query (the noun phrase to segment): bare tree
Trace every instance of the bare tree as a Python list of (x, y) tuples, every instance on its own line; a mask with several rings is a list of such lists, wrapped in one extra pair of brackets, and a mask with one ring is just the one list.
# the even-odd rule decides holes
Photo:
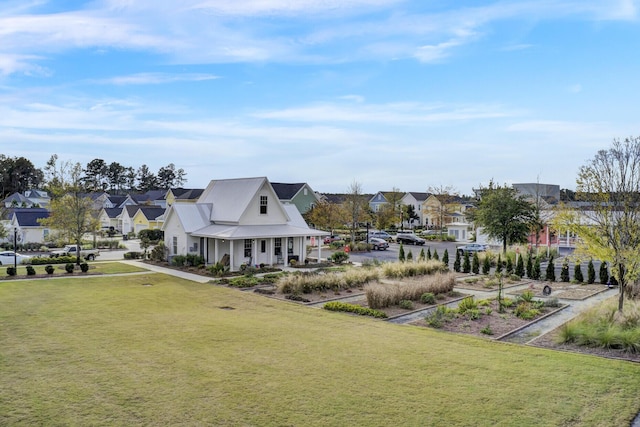
[(441, 239), (443, 239), (444, 227), (447, 217), (453, 213), (451, 207), (452, 202), (459, 197), (458, 192), (452, 185), (440, 185), (438, 186), (430, 186), (427, 191), (436, 197), (440, 203), (437, 205), (431, 208), (432, 212), (430, 212), (438, 218), (438, 225), (441, 235)]
[(365, 218), (367, 210), (366, 208), (367, 204), (366, 198), (363, 194), (361, 184), (355, 180), (349, 185), (345, 200), (345, 207), (348, 213), (350, 223), (351, 241), (355, 243), (355, 237), (356, 231), (359, 227), (359, 223)]
[(611, 266), (611, 275), (617, 279), (620, 291), (619, 295), (618, 310), (623, 311), (625, 294), (633, 295), (633, 286), (628, 286), (639, 278), (640, 272), (640, 253), (637, 248), (640, 247), (640, 137), (631, 137), (622, 141), (615, 139), (609, 149), (600, 151), (585, 165), (580, 168), (577, 179), (577, 199), (589, 202), (588, 210), (577, 211), (565, 208), (560, 210), (554, 220), (554, 227), (561, 231), (571, 231), (579, 236), (577, 252), (606, 262)]

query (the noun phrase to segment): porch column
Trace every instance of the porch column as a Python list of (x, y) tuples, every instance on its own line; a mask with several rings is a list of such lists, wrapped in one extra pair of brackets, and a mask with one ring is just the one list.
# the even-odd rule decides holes
[(235, 271), (234, 268), (234, 240), (230, 240), (230, 271)]
[(268, 249), (268, 263), (269, 265), (273, 265), (273, 259), (275, 247), (275, 238), (271, 238), (267, 241), (269, 242)]
[(218, 242), (219, 244), (219, 239), (215, 238), (217, 239), (214, 239), (214, 259), (216, 263), (219, 259), (218, 260), (219, 249)]

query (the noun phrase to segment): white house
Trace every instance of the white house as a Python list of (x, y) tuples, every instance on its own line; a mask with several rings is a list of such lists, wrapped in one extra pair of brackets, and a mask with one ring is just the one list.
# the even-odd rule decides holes
[(282, 204), (267, 177), (212, 180), (202, 194), (196, 203), (175, 203), (170, 206), (165, 215), (163, 229), (165, 237), (165, 244), (169, 250), (169, 256), (191, 254), (202, 255), (208, 265), (228, 259), (230, 271), (238, 271), (242, 265), (258, 265), (262, 263), (267, 265), (288, 264), (292, 258), (302, 263), (306, 258), (307, 239), (313, 237), (317, 239), (330, 233), (309, 228), (294, 204)]
[(38, 220), (50, 217), (49, 213), (46, 209), (40, 208), (30, 208), (28, 209), (15, 209), (8, 224), (7, 229), (10, 238), (12, 239), (14, 230), (17, 232), (17, 241), (20, 243), (44, 243), (50, 235), (51, 229), (40, 224)]

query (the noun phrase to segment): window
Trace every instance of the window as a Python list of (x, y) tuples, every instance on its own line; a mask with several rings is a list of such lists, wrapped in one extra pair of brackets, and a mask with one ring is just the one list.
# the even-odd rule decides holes
[(268, 200), (267, 196), (260, 196), (260, 214), (267, 214), (267, 204)]
[(266, 240), (261, 240), (261, 253), (265, 253), (266, 251)]
[(247, 257), (251, 257), (252, 255), (252, 240), (250, 239), (245, 239), (244, 242), (244, 256)]
[(274, 256), (275, 254), (277, 256), (282, 255), (282, 248), (281, 250), (282, 243), (282, 239), (280, 238), (275, 238), (274, 247)]
[(172, 241), (172, 254), (177, 254), (178, 252), (178, 238), (177, 236), (173, 236)]

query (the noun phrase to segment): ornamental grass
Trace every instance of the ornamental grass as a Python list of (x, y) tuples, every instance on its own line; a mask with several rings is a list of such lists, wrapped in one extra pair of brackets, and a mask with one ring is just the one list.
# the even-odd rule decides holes
[(413, 301), (419, 301), (423, 294), (427, 293), (431, 293), (435, 295), (449, 292), (453, 290), (455, 283), (455, 276), (451, 273), (436, 273), (436, 274), (415, 280), (402, 283), (392, 283), (388, 284), (380, 283), (371, 283), (365, 286), (365, 293), (368, 306), (374, 309), (380, 309), (400, 304), (400, 301), (406, 300)]
[(308, 294), (314, 292), (339, 291), (358, 287), (372, 281), (377, 281), (379, 277), (379, 269), (351, 269), (343, 273), (303, 273), (284, 276), (278, 281), (277, 285), (278, 291), (284, 294), (298, 294), (303, 293)]
[(409, 262), (405, 262), (385, 263), (382, 267), (382, 276), (389, 278), (401, 278), (418, 276), (429, 275), (438, 272), (443, 272), (447, 271), (447, 267), (442, 262), (435, 260), (425, 260), (427, 261)]

